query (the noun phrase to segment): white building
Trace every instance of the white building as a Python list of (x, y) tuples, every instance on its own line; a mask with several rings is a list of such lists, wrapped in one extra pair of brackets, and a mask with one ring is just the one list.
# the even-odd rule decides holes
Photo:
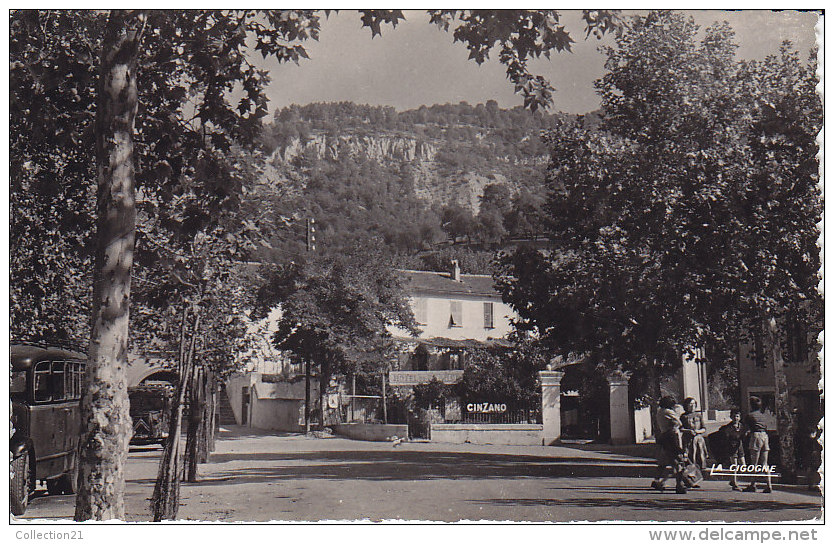
[(392, 328), (391, 332), (402, 346), (395, 368), (389, 374), (391, 386), (411, 386), (427, 382), (435, 377), (446, 383), (455, 383), (461, 376), (466, 363), (467, 350), (477, 346), (507, 345), (505, 338), (511, 331), (511, 319), (516, 315), (511, 307), (503, 302), (491, 276), (483, 275), (462, 274), (458, 263), (453, 261), (451, 270), (447, 272), (397, 270), (404, 289), (409, 297), (421, 333), (416, 338), (401, 329)]

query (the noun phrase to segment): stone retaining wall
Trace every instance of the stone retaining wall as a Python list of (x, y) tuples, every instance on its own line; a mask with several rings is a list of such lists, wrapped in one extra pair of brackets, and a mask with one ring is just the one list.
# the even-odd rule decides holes
[(542, 445), (542, 434), (543, 426), (539, 424), (433, 424), (431, 426), (431, 442), (486, 444), (503, 445)]
[(332, 425), (333, 432), (338, 435), (357, 440), (374, 441), (391, 441), (397, 438), (402, 439), (407, 439), (408, 435), (408, 426), (403, 424), (375, 424), (349, 423)]

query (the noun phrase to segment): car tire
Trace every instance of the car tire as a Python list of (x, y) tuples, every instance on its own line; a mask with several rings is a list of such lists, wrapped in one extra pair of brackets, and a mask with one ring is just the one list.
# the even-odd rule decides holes
[(28, 451), (24, 451), (22, 454), (12, 460), (11, 465), (13, 476), (10, 483), (10, 509), (12, 514), (18, 516), (24, 514), (27, 507), (31, 488), (30, 460)]

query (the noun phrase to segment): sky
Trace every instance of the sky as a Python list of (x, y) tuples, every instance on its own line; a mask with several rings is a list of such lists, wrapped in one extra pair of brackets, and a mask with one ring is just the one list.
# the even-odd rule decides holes
[[(493, 99), (502, 107), (512, 107), (523, 103), (506, 77), (505, 68), (495, 59), (480, 66), (467, 59), (468, 52), (462, 43), (453, 43), (452, 36), (429, 23), (425, 11), (405, 11), (406, 19), (395, 28), (384, 26), (382, 36), (371, 37), (370, 29), (362, 29), (358, 12), (344, 9), (322, 21), (319, 41), (304, 44), (311, 59), (302, 60), (299, 66), (259, 60), (260, 67), (269, 68), (273, 81), (267, 92), (270, 102), (270, 111), (295, 103), (347, 101), (364, 104), (393, 106), (400, 111), (426, 105), (465, 102), (475, 105)], [(556, 89), (553, 110), (582, 114), (595, 109), (600, 105), (592, 82), (603, 75), (604, 55), (598, 51), (599, 45), (613, 43), (612, 39), (584, 38), (584, 24), (579, 10), (564, 10), (561, 21), (576, 42), (571, 53), (553, 53), (549, 61), (543, 58), (532, 63), (533, 72), (545, 76)], [(790, 39), (805, 56), (815, 43), (816, 14), (799, 12), (686, 10), (702, 28), (717, 20), (727, 20), (735, 30), (739, 58), (760, 59), (777, 52), (783, 39)]]

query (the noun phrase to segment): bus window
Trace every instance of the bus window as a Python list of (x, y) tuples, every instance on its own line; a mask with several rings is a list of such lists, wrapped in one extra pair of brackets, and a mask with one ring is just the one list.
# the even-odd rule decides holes
[(37, 365), (35, 369), (35, 402), (43, 402), (51, 400), (52, 396), (52, 391), (50, 382), (51, 370), (51, 362), (42, 362)]
[(62, 401), (65, 397), (65, 386), (64, 377), (65, 363), (62, 361), (56, 361), (52, 363), (52, 373), (51, 377), (52, 397), (52, 401)]
[(74, 362), (67, 362), (65, 366), (65, 388), (66, 398), (69, 400), (75, 400), (80, 398), (81, 396), (84, 372), (84, 366), (82, 363)]

